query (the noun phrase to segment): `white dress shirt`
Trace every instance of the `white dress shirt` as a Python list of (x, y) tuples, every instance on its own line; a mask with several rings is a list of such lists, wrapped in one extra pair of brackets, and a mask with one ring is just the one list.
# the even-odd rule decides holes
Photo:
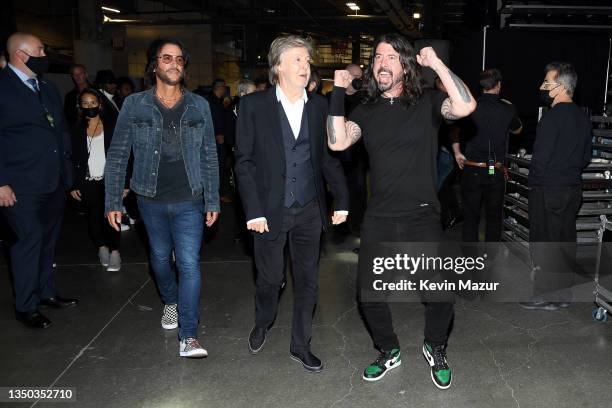
[(276, 85), (276, 96), (278, 101), (280, 102), (287, 117), (295, 139), (297, 140), (301, 127), (302, 117), (305, 105), (308, 101), (306, 90), (304, 89), (302, 94), (298, 100), (292, 103), (289, 100), (282, 90), (280, 86)]
[[(287, 117), (294, 136), (296, 140), (299, 136), (304, 109), (305, 105), (308, 101), (307, 93), (305, 89), (304, 89), (303, 93), (298, 100), (292, 103), (289, 100), (279, 85), (276, 85), (276, 99), (280, 102)], [(247, 225), (253, 223), (268, 220), (264, 217), (259, 217), (247, 221)], [(348, 215), (348, 211), (344, 210), (334, 211), (334, 215)]]

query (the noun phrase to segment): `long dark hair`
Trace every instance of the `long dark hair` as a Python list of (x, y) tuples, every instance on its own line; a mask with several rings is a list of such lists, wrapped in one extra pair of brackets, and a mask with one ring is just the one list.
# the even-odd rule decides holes
[(394, 50), (399, 53), (401, 65), (404, 71), (403, 78), (403, 90), (402, 94), (399, 98), (399, 102), (404, 106), (415, 105), (423, 93), (423, 89), (421, 77), (421, 69), (416, 60), (416, 54), (413, 47), (403, 36), (393, 33), (388, 33), (378, 37), (374, 44), (369, 65), (364, 74), (366, 88), (368, 95), (367, 102), (375, 102), (382, 94), (378, 87), (373, 70), (376, 51), (379, 44), (384, 43), (391, 45)]
[(174, 38), (161, 38), (153, 41), (149, 46), (147, 52), (147, 64), (145, 70), (145, 77), (149, 80), (151, 85), (155, 87), (156, 81), (156, 77), (155, 70), (158, 65), (158, 59), (159, 53), (164, 46), (168, 44), (175, 45), (180, 48), (186, 64), (183, 67), (183, 77), (181, 81), (181, 85), (186, 86), (186, 69), (189, 62), (190, 56), (182, 41)]

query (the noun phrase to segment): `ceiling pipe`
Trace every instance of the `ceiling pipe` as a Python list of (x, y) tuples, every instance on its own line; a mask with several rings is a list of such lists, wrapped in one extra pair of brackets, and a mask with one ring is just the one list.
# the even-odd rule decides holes
[(400, 18), (407, 28), (407, 30), (411, 30), (415, 27), (414, 26), (412, 18), (408, 15), (402, 6), (400, 2), (400, 0), (390, 0), (391, 4)]
[(398, 14), (397, 14), (395, 10), (391, 5), (388, 0), (374, 0), (376, 4), (378, 4), (386, 15), (387, 15), (392, 23), (398, 31), (404, 34), (408, 34), (408, 27)]

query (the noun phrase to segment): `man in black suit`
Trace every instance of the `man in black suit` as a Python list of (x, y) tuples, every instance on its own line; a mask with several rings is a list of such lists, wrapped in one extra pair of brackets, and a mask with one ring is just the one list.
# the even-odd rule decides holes
[(49, 66), (42, 42), (31, 34), (15, 33), (8, 38), (9, 65), (0, 72), (0, 209), (17, 240), (10, 248), (11, 264), (14, 284), (16, 318), (27, 326), (35, 328), (48, 328), (52, 322), (38, 311), (40, 305), (58, 308), (75, 306), (78, 300), (62, 298), (56, 292), (53, 264), (56, 242), (59, 235), (65, 202), (65, 191), (71, 186), (70, 137), (66, 127), (60, 95), (54, 85), (40, 78)]
[(321, 231), (325, 229), (327, 213), (325, 200), (326, 182), (330, 185), (336, 200), (336, 211), (331, 219), (334, 225), (345, 221), (348, 214), (348, 191), (340, 162), (330, 156), (326, 145), (325, 122), (327, 115), (327, 102), (322, 96), (307, 93), (305, 89), (309, 80), (312, 45), (306, 40), (295, 35), (274, 39), (269, 53), (270, 81), (274, 86), (264, 92), (257, 92), (246, 96), (241, 100), (236, 132), (236, 171), (239, 189), (246, 215), (248, 229), (254, 232), (254, 256), (258, 272), (256, 284), (256, 323), (249, 336), (249, 348), (254, 355), (261, 350), (266, 338), (266, 332), (275, 319), (284, 268), (284, 247), (288, 240), (291, 257), (294, 287), (293, 329), (290, 350), (291, 358), (301, 363), (306, 370), (316, 372), (322, 371), (322, 362), (310, 352), (312, 319), (317, 297), (317, 269)]

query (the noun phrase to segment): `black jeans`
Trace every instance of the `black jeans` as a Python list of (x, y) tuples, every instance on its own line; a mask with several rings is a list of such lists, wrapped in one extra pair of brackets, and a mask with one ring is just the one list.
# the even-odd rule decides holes
[(292, 338), (290, 349), (294, 352), (303, 352), (309, 350), (312, 330), (312, 320), (318, 292), (318, 267), (320, 239), (322, 230), (322, 222), (318, 203), (316, 199), (303, 206), (296, 206), (284, 209), (281, 230), (276, 239), (272, 240), (263, 239), (255, 234), (254, 245), (254, 253), (257, 270), (256, 289), (256, 327), (261, 328), (268, 328), (273, 322), (277, 313), (280, 289), (284, 275), (285, 261), (285, 245), (288, 241), (291, 258), (294, 289), (294, 296)]
[[(385, 242), (443, 242), (448, 240), (441, 228), (439, 214), (430, 209), (415, 211), (413, 215), (400, 217), (375, 217), (366, 215), (361, 233), (361, 245), (364, 246), (370, 243)], [(360, 307), (376, 348), (388, 351), (399, 346), (399, 341), (393, 327), (391, 312), (387, 302), (368, 302), (360, 301)], [(442, 345), (446, 343), (449, 335), (449, 331), (454, 314), (454, 308), (452, 303), (444, 302), (425, 302), (425, 328), (424, 332), (425, 340), (434, 345)]]
[[(568, 289), (573, 283), (573, 277), (576, 261), (576, 242), (577, 238), (576, 219), (582, 200), (582, 189), (580, 185), (555, 187), (532, 186), (529, 196), (530, 240), (531, 253), (534, 266), (539, 268), (534, 276), (534, 296), (550, 301), (561, 301), (568, 300)], [(553, 292), (557, 292), (549, 296), (544, 294)]]
[(484, 168), (476, 168), (466, 166), (463, 171), (461, 182), (461, 193), (463, 204), (464, 217), (462, 238), (464, 242), (479, 242), (479, 227), (482, 203), (484, 202), (486, 227), (485, 232), (485, 242), (495, 242), (500, 241), (501, 234), (503, 203), (505, 188), (505, 180), (502, 172), (495, 168), (495, 175), (488, 175), (488, 169)]
[(84, 181), (81, 189), (82, 199), (85, 205), (87, 222), (90, 236), (96, 247), (106, 246), (111, 250), (119, 250), (120, 236), (120, 232), (112, 228), (106, 218), (105, 213), (105, 191), (104, 180)]

